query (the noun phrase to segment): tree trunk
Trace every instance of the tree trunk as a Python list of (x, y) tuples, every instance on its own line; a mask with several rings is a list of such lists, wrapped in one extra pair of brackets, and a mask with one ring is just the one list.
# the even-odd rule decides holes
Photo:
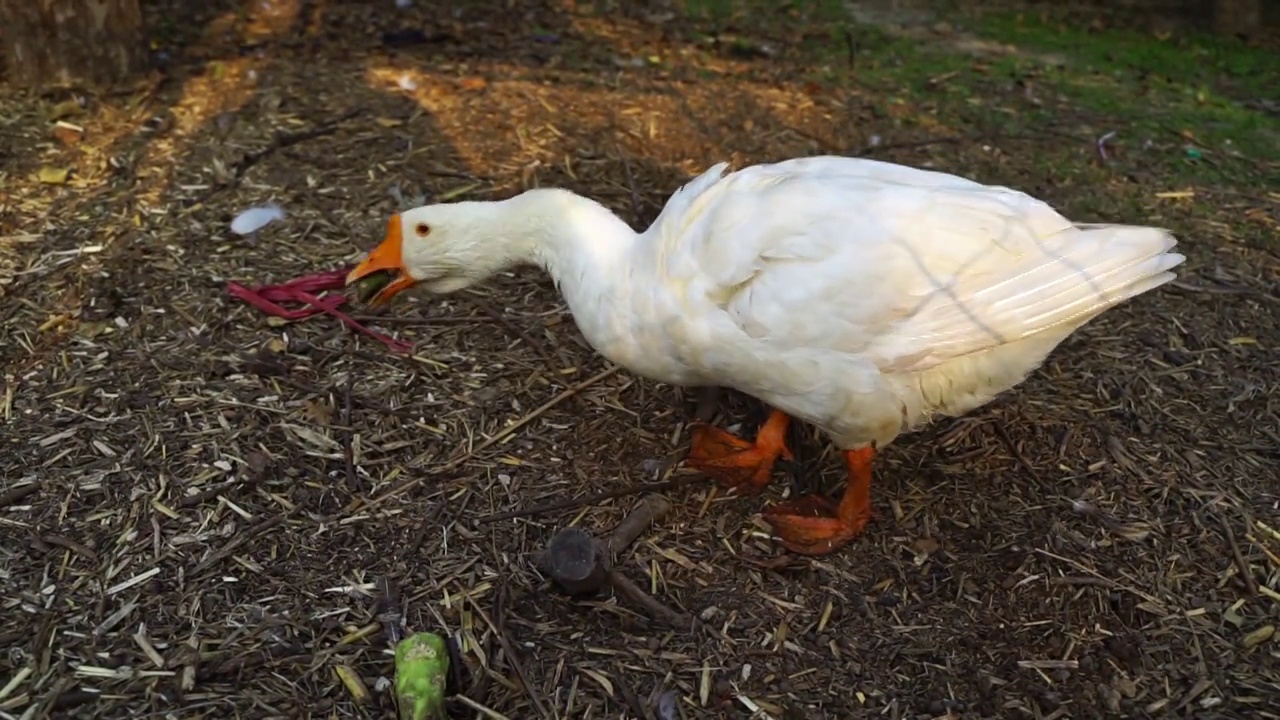
[(1214, 30), (1217, 34), (1236, 37), (1251, 37), (1261, 29), (1261, 5), (1260, 0), (1213, 0), (1213, 16)]
[(3, 41), (9, 81), (16, 86), (37, 89), (53, 86), (107, 86), (130, 79), (145, 67), (148, 57), (145, 33), (138, 0), (0, 0), (0, 41)]

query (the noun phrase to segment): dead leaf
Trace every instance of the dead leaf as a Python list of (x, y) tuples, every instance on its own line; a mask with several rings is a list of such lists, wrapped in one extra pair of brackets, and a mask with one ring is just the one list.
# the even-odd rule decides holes
[(614, 697), (614, 687), (610, 680), (604, 675), (597, 671), (585, 668), (579, 668), (579, 670), (599, 684), (605, 690), (609, 697)]
[(83, 138), (85, 134), (84, 128), (67, 122), (59, 121), (54, 125), (52, 132), (53, 137), (65, 145), (73, 145), (79, 143)]
[(374, 120), (380, 125), (385, 128), (393, 128), (403, 125), (403, 121), (399, 119), (384, 117), (379, 117)]
[(68, 180), (71, 172), (71, 168), (61, 168), (50, 166), (42, 166), (38, 172), (38, 179), (40, 183), (60, 185), (65, 184)]
[(308, 400), (305, 405), (303, 412), (303, 416), (314, 423), (321, 425), (327, 425), (332, 423), (334, 412), (332, 406), (327, 402), (323, 400)]
[(462, 89), (470, 91), (477, 91), (485, 89), (487, 86), (487, 82), (484, 78), (478, 77), (470, 77), (461, 79), (460, 84)]
[(287, 424), (281, 424), (284, 428), (298, 439), (320, 451), (341, 449), (339, 443), (325, 435), (303, 426)]
[(924, 537), (917, 539), (914, 543), (914, 547), (917, 553), (930, 554), (937, 551), (940, 547), (940, 543), (933, 537)]
[(80, 322), (76, 329), (78, 335), (87, 339), (93, 339), (105, 333), (112, 332), (112, 325), (107, 322)]

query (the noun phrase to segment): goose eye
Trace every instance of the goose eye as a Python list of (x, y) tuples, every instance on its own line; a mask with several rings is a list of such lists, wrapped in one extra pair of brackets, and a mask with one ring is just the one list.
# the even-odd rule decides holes
[(415, 227), (415, 231), (418, 237), (425, 237), (430, 234), (431, 229), (429, 225), (425, 223), (418, 223)]

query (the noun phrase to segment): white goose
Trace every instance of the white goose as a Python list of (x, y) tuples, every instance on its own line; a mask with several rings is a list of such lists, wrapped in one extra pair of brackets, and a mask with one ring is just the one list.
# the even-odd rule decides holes
[(586, 340), (607, 359), (647, 378), (674, 385), (731, 387), (767, 403), (773, 412), (751, 443), (708, 425), (696, 427), (688, 464), (740, 491), (759, 492), (767, 485), (775, 458), (790, 455), (783, 438), (791, 417), (815, 424), (844, 452), (849, 483), (839, 504), (815, 494), (771, 507), (764, 515), (785, 547), (807, 555), (831, 552), (860, 533), (871, 516), (871, 461), (877, 449), (938, 416), (962, 416), (1023, 381), (1066, 336), (1107, 309), (1169, 281), (1184, 257), (1171, 251), (1176, 239), (1160, 228), (1071, 222), (1045, 203), (1020, 192), (941, 173), (864, 159), (822, 156), (728, 170), (719, 163), (674, 193), (652, 226), (639, 235), (611, 211), (591, 200), (562, 189), (533, 189), (506, 200), (427, 205), (391, 217), (385, 239), (347, 276), (348, 285), (374, 275), (391, 280), (370, 300), (376, 306), (415, 284), (437, 294), (457, 291), (519, 264), (538, 264), (553, 277)]

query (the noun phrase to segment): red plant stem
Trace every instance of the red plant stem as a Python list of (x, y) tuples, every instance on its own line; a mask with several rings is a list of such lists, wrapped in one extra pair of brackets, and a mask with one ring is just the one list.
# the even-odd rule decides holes
[[(313, 293), (329, 290), (340, 290), (344, 288), (348, 269), (337, 269), (294, 279), (282, 284), (259, 286), (251, 289), (234, 282), (228, 282), (227, 289), (229, 294), (269, 315), (292, 321), (299, 321), (321, 313), (333, 316), (354, 330), (382, 342), (395, 352), (409, 353), (412, 345), (371, 329), (337, 309), (348, 302), (343, 294), (318, 296)], [(280, 302), (299, 302), (310, 306), (290, 311), (282, 306)]]

